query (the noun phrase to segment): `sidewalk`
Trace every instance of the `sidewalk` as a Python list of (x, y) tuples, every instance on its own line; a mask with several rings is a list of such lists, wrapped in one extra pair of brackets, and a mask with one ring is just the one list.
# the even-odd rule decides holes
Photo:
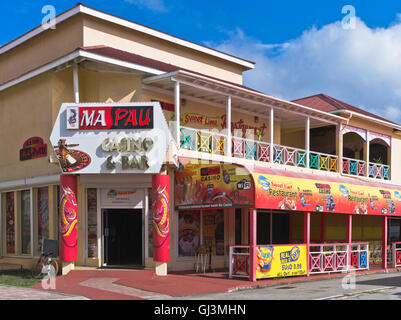
[[(92, 270), (77, 270), (71, 271), (68, 275), (57, 277), (55, 290), (48, 290), (45, 292), (56, 293), (60, 293), (77, 296), (85, 297), (89, 299), (100, 300), (161, 300), (172, 299), (180, 297), (185, 299), (185, 296), (194, 296), (215, 293), (219, 293), (250, 288), (257, 288), (266, 287), (278, 284), (311, 281), (339, 277), (343, 277), (347, 274), (340, 273), (328, 275), (317, 275), (309, 277), (295, 277), (279, 279), (260, 280), (256, 282), (251, 282), (245, 279), (228, 279), (228, 274), (225, 272), (207, 273), (172, 273), (164, 277), (160, 277), (156, 276), (153, 270), (115, 270), (96, 269)], [(356, 274), (383, 273), (383, 270), (372, 270), (374, 271), (359, 272)], [(35, 289), (42, 289), (41, 284), (32, 287)]]
[(82, 296), (78, 296), (68, 295), (63, 293), (53, 292), (42, 290), (35, 289), (31, 288), (18, 287), (12, 286), (0, 285), (0, 300), (88, 300), (88, 298)]

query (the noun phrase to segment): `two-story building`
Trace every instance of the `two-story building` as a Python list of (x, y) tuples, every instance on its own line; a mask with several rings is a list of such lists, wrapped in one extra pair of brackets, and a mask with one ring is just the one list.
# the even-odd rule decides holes
[(243, 73), (256, 67), (253, 62), (224, 53), (79, 4), (56, 17), (56, 28), (45, 30), (40, 26), (0, 48), (0, 137), (1, 141), (0, 166), (1, 216), (0, 262), (19, 263), (28, 269), (39, 254), (43, 238), (59, 239), (63, 273), (76, 266), (106, 267), (111, 266), (157, 267), (157, 272), (185, 270), (228, 269), (231, 276), (245, 276), (251, 279), (302, 274), (307, 274), (371, 268), (374, 261), (387, 268), (387, 246), (400, 240), (401, 192), (401, 166), (397, 164), (401, 126), (325, 95), (319, 95), (294, 101), (285, 101), (243, 86)]

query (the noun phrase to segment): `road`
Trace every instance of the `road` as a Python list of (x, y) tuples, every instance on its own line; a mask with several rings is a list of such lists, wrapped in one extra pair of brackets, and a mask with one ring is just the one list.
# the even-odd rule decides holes
[(182, 299), (195, 300), (401, 300), (401, 273), (395, 272), (393, 273), (385, 273), (365, 275), (360, 275), (350, 274), (343, 277), (328, 279), (307, 280), (307, 281), (273, 285), (261, 288), (237, 290), (232, 292), (182, 297)]

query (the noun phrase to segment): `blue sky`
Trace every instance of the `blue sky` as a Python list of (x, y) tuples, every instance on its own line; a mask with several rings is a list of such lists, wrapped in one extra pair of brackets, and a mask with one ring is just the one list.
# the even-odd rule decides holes
[[(322, 92), (381, 115), (394, 121), (401, 122), (401, 47), (401, 1), (373, 1), (365, 0), (351, 1), (333, 0), (241, 1), (225, 0), (213, 1), (167, 0), (87, 0), (82, 2), (87, 5), (177, 36), (185, 39), (212, 47), (257, 62), (256, 69), (245, 73), (244, 84), (272, 95), (287, 99), (293, 99)], [(41, 24), (43, 16), (41, 10), (44, 5), (53, 5), (58, 14), (76, 5), (78, 1), (45, 0), (41, 1), (14, 0), (1, 2), (0, 16), (2, 27), (0, 33), (0, 46)], [(357, 19), (354, 29), (345, 30), (341, 22), (346, 15), (341, 12), (344, 5), (353, 5)]]

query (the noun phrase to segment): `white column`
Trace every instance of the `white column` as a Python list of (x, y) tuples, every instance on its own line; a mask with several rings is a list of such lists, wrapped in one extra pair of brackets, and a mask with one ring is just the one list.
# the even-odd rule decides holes
[(73, 65), (73, 79), (74, 95), (74, 99), (75, 103), (79, 103), (80, 102), (79, 91), (79, 85), (78, 70), (78, 66), (76, 62), (74, 62)]
[(370, 131), (367, 131), (366, 140), (366, 150), (365, 161), (366, 159), (365, 171), (366, 177), (369, 177), (369, 170), (370, 152)]
[(174, 98), (175, 104), (175, 112), (176, 132), (176, 142), (178, 147), (180, 147), (180, 84), (179, 82), (175, 82)]
[(305, 148), (307, 153), (306, 156), (306, 164), (307, 168), (309, 168), (310, 160), (310, 123), (310, 117), (308, 117), (306, 118), (305, 129)]
[(272, 106), (270, 109), (270, 160), (271, 164), (273, 162), (274, 148), (274, 110)]
[(231, 96), (228, 96), (227, 99), (227, 106), (226, 110), (227, 118), (226, 116), (227, 126), (227, 144), (226, 155), (230, 157), (232, 156), (232, 147), (231, 120), (232, 116), (231, 111), (232, 113), (231, 106)]

